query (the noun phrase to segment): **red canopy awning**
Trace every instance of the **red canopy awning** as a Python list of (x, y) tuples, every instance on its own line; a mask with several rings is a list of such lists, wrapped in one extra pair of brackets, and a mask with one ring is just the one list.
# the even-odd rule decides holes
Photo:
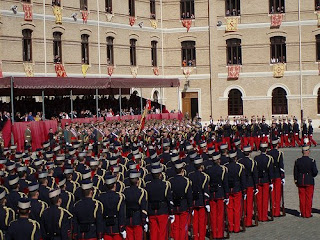
[[(178, 87), (180, 84), (179, 79), (175, 78), (76, 78), (68, 77), (64, 78), (50, 77), (14, 77), (14, 89), (39, 89), (43, 90), (48, 89), (99, 89), (122, 88), (131, 88), (135, 87), (140, 88), (169, 87)], [(10, 77), (0, 79), (0, 88), (10, 88)]]

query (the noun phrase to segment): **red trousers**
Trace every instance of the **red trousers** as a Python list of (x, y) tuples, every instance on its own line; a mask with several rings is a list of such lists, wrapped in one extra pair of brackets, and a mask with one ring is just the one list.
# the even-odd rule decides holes
[(127, 226), (126, 229), (127, 235), (126, 239), (129, 240), (142, 240), (143, 238), (143, 231), (142, 226), (138, 225), (136, 226)]
[(83, 239), (81, 238), (78, 240), (99, 240), (96, 238), (87, 238)]
[(241, 138), (243, 139), (243, 147), (248, 145), (249, 143), (249, 137), (245, 137)]
[(258, 217), (259, 221), (268, 221), (268, 212), (269, 194), (269, 183), (258, 184), (258, 189), (259, 191), (257, 195), (258, 214)]
[(167, 240), (168, 238), (168, 230), (169, 224), (168, 215), (166, 214), (162, 215), (149, 216), (150, 235), (150, 239), (155, 240)]
[(228, 149), (231, 150), (231, 141), (230, 137), (224, 137), (223, 140), (224, 143), (228, 144)]
[(254, 137), (249, 137), (249, 143), (251, 147), (252, 151), (254, 148), (254, 144), (255, 140), (254, 142)]
[(247, 197), (245, 203), (246, 207), (245, 218), (245, 223), (246, 227), (248, 227), (252, 226), (253, 210), (253, 194), (254, 188), (252, 187), (248, 187), (247, 190)]
[(211, 229), (213, 234), (213, 238), (223, 238), (224, 236), (224, 204), (223, 199), (217, 199), (215, 200), (211, 200), (210, 203), (210, 215)]
[(267, 135), (266, 135), (262, 137), (261, 136), (261, 141), (259, 142), (268, 143), (269, 143), (269, 140)]
[(277, 179), (273, 179), (273, 184), (274, 188), (272, 192), (273, 211), (273, 213), (274, 217), (278, 217), (280, 216), (281, 200), (282, 197), (281, 192), (281, 178), (275, 178)]
[(281, 136), (283, 139), (283, 143), (284, 145), (282, 146), (289, 147), (290, 147), (289, 137), (288, 134), (283, 134), (285, 135)]
[(240, 226), (241, 210), (242, 193), (240, 192), (236, 193), (231, 193), (229, 196), (229, 203), (227, 207), (228, 211), (229, 229), (230, 232), (236, 232), (234, 233), (240, 232)]
[(196, 240), (205, 240), (207, 220), (205, 207), (194, 208), (193, 225), (193, 239)]
[(172, 236), (174, 240), (186, 240), (188, 237), (188, 224), (190, 216), (189, 212), (186, 211), (175, 215), (175, 220), (172, 224), (171, 226), (172, 228)]
[(103, 239), (106, 240), (122, 240), (122, 236), (118, 233), (119, 234), (105, 234)]
[(254, 138), (254, 142), (257, 150), (259, 150), (261, 139), (262, 138), (257, 136), (255, 137)]
[(310, 135), (308, 136), (309, 142), (310, 147), (312, 144), (316, 146), (317, 144), (317, 142), (313, 139), (313, 135)]
[(297, 145), (300, 146), (303, 144), (303, 139), (301, 140), (300, 141), (299, 134), (294, 134), (292, 138), (292, 143), (291, 141), (292, 147), (295, 147), (295, 143), (299, 144)]
[(314, 185), (309, 185), (305, 186), (299, 186), (298, 188), (300, 204), (300, 208), (301, 216), (307, 218), (311, 217), (312, 208), (312, 204), (314, 189)]

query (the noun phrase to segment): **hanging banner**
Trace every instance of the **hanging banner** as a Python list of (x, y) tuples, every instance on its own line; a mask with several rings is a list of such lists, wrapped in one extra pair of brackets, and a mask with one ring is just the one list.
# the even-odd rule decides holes
[(154, 75), (158, 76), (159, 74), (159, 68), (157, 67), (153, 67), (153, 71)]
[(26, 74), (26, 77), (34, 77), (34, 74), (33, 63), (24, 62), (23, 64), (24, 66), (24, 70)]
[(271, 17), (271, 27), (280, 27), (282, 23), (283, 19), (283, 14), (272, 14)]
[(88, 19), (89, 11), (83, 11), (85, 10), (81, 11), (83, 23), (86, 24)]
[(114, 66), (108, 66), (108, 75), (111, 77), (114, 71)]
[(55, 64), (55, 72), (56, 70), (57, 77), (67, 77), (67, 76), (64, 65), (60, 63), (56, 63), (58, 64)]
[(151, 19), (150, 21), (151, 27), (154, 27), (152, 28), (157, 29), (157, 20)]
[(31, 21), (33, 20), (32, 5), (32, 4), (27, 3), (23, 3), (23, 10), (25, 14), (24, 19), (26, 21)]
[(317, 26), (320, 27), (320, 12), (316, 12), (317, 18)]
[(137, 77), (138, 71), (138, 67), (136, 66), (131, 66), (130, 68), (132, 76), (135, 78)]
[(188, 33), (190, 29), (192, 24), (192, 20), (190, 19), (186, 19), (182, 20), (182, 22), (183, 28), (184, 26), (187, 30)]
[(280, 78), (284, 76), (285, 68), (285, 64), (283, 63), (277, 63), (279, 64), (274, 64), (273, 67), (273, 77), (276, 78)]
[(129, 17), (129, 22), (130, 26), (133, 26), (135, 23), (136, 18), (134, 17)]
[(227, 32), (233, 32), (238, 30), (238, 28), (239, 18), (237, 17), (227, 17), (226, 33)]
[(106, 13), (106, 18), (108, 22), (111, 22), (114, 15), (110, 13)]
[(239, 78), (241, 66), (239, 65), (232, 65), (228, 66), (228, 79), (233, 80), (237, 80)]
[(55, 23), (58, 24), (62, 24), (62, 8), (58, 6), (54, 5), (56, 6), (53, 6), (53, 13), (55, 17)]
[(194, 68), (192, 67), (183, 67), (183, 73), (187, 79), (189, 77), (193, 71)]
[(82, 71), (83, 77), (86, 77), (87, 72), (90, 66), (91, 65), (86, 64), (82, 64)]

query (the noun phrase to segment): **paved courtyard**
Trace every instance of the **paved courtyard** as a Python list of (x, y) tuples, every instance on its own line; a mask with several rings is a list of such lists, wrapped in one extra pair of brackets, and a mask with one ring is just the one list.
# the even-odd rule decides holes
[[(299, 218), (299, 203), (297, 187), (295, 186), (293, 178), (293, 169), (295, 160), (301, 155), (301, 149), (297, 148), (290, 148), (288, 149), (281, 149), (284, 153), (284, 160), (286, 176), (285, 193), (285, 199), (286, 215), (285, 217), (277, 218), (272, 222), (260, 223), (258, 227), (248, 228), (245, 233), (231, 234), (230, 239), (291, 239), (320, 239), (320, 175), (316, 179), (316, 183), (313, 204), (313, 217), (308, 219)], [(318, 170), (320, 167), (320, 146), (311, 149), (311, 155), (315, 160), (316, 158)], [(320, 142), (320, 134), (316, 134), (315, 138), (319, 144)]]

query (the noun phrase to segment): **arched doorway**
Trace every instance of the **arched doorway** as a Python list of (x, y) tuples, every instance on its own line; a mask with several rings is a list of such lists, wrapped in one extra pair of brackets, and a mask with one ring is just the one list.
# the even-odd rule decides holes
[(228, 95), (228, 115), (243, 115), (243, 106), (242, 93), (237, 89), (231, 89)]
[(273, 115), (278, 114), (288, 114), (288, 109), (287, 96), (287, 92), (282, 88), (280, 87), (276, 87), (272, 92), (272, 113)]

